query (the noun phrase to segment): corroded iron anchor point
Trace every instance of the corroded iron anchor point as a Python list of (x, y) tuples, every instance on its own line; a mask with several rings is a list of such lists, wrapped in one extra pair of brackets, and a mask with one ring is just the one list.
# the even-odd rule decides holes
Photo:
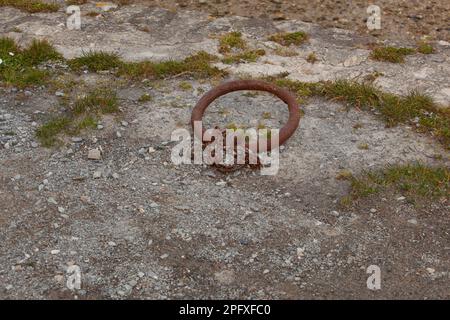
[[(197, 121), (202, 121), (203, 116), (205, 111), (214, 100), (221, 96), (231, 92), (245, 90), (252, 90), (269, 92), (276, 96), (288, 105), (289, 113), (289, 118), (286, 124), (279, 130), (279, 141), (278, 145), (281, 145), (288, 140), (298, 127), (300, 118), (300, 110), (295, 96), (290, 92), (273, 84), (257, 80), (238, 80), (236, 81), (231, 81), (220, 84), (203, 95), (194, 108), (191, 115), (191, 125), (194, 131), (195, 136), (203, 142), (205, 142), (203, 138), (206, 129), (201, 129), (201, 132), (195, 132), (198, 131), (193, 124)], [(271, 144), (269, 140), (267, 143), (267, 151), (271, 151)]]

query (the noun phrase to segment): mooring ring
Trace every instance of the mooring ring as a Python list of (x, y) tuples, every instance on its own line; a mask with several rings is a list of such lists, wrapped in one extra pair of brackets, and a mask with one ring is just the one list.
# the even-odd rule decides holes
[[(289, 117), (287, 122), (279, 131), (279, 145), (281, 145), (288, 140), (298, 127), (300, 118), (300, 110), (295, 96), (290, 92), (273, 84), (257, 80), (237, 80), (223, 83), (212, 89), (202, 96), (192, 111), (191, 118), (191, 123), (195, 136), (203, 142), (204, 133), (207, 129), (202, 129), (202, 132), (195, 132), (194, 122), (198, 121), (202, 121), (203, 116), (205, 111), (212, 102), (219, 97), (228, 93), (236, 91), (247, 90), (265, 91), (271, 93), (279, 98), (288, 105), (289, 113)], [(270, 138), (267, 142), (267, 151), (271, 150)]]

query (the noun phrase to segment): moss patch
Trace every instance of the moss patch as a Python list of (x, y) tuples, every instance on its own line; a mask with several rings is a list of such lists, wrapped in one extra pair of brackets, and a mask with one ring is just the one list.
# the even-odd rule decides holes
[(228, 64), (244, 62), (253, 62), (257, 61), (258, 58), (265, 55), (266, 54), (265, 50), (261, 49), (256, 49), (258, 50), (246, 50), (240, 53), (239, 53), (232, 55), (227, 55), (224, 59), (223, 57), (222, 62)]
[(242, 34), (239, 32), (231, 32), (221, 36), (219, 39), (219, 52), (223, 54), (225, 54), (230, 53), (232, 49), (245, 49), (246, 47), (245, 41), (242, 38)]
[(295, 51), (290, 48), (280, 47), (279, 47), (274, 50), (274, 54), (285, 57), (291, 57), (300, 55)]
[(434, 49), (432, 45), (426, 42), (419, 42), (417, 47), (417, 51), (420, 53), (425, 54), (432, 54), (434, 51)]
[(179, 88), (183, 90), (184, 91), (188, 91), (192, 90), (193, 87), (192, 87), (191, 83), (187, 82), (188, 81), (184, 81), (179, 84)]
[(262, 118), (266, 120), (271, 119), (272, 119), (272, 116), (270, 112), (263, 112), (262, 117)]
[(150, 94), (146, 93), (142, 95), (141, 95), (138, 100), (138, 102), (143, 103), (147, 102), (152, 100), (152, 96)]
[(245, 62), (254, 62), (261, 56), (266, 54), (265, 50), (261, 49), (250, 49), (242, 38), (242, 34), (239, 32), (231, 32), (223, 35), (219, 38), (219, 52), (224, 55), (222, 62), (226, 64), (229, 64)]
[(302, 31), (297, 31), (299, 32), (285, 33), (281, 33), (275, 34), (269, 37), (268, 40), (276, 42), (284, 46), (297, 45), (297, 46), (303, 44), (308, 38), (307, 34), (306, 33)]
[(359, 143), (357, 147), (359, 148), (357, 149), (363, 150), (367, 150), (369, 149), (369, 145), (368, 144), (363, 142), (364, 143)]
[(64, 2), (68, 5), (82, 5), (87, 3), (89, 1), (87, 0), (67, 0)]
[(415, 50), (411, 48), (400, 48), (389, 46), (385, 46), (387, 47), (380, 47), (373, 49), (373, 50), (370, 56), (373, 59), (378, 61), (382, 61), (394, 63), (403, 63), (404, 61), (404, 57), (411, 54), (415, 53)]
[(10, 6), (18, 9), (26, 11), (30, 13), (45, 12), (54, 12), (58, 11), (59, 7), (60, 6), (54, 3), (47, 3), (35, 0), (0, 0), (0, 7), (6, 6)]

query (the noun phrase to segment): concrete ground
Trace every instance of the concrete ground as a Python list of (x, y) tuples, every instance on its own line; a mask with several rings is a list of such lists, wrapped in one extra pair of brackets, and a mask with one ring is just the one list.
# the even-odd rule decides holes
[[(77, 298), (82, 299), (199, 299), (222, 298), (227, 299), (372, 298), (450, 298), (450, 221), (448, 201), (430, 201), (417, 206), (403, 198), (400, 190), (391, 190), (363, 200), (346, 209), (338, 201), (349, 192), (349, 183), (335, 178), (344, 169), (356, 174), (393, 164), (415, 162), (449, 166), (448, 151), (428, 135), (417, 133), (409, 126), (387, 127), (372, 113), (346, 108), (340, 103), (316, 98), (301, 106), (304, 112), (299, 128), (282, 149), (279, 174), (264, 177), (249, 168), (225, 175), (206, 166), (172, 164), (170, 134), (176, 128), (189, 128), (190, 111), (203, 93), (215, 85), (215, 81), (173, 78), (153, 83), (137, 82), (125, 85), (112, 74), (72, 73), (63, 69), (64, 74), (91, 87), (107, 83), (117, 88), (121, 110), (119, 117), (106, 116), (102, 120), (102, 129), (88, 131), (76, 138), (66, 137), (63, 146), (49, 149), (37, 144), (35, 129), (59, 109), (58, 96), (44, 88), (26, 89), (0, 88), (0, 298), (13, 299)], [(88, 49), (115, 51), (128, 61), (180, 59), (202, 49), (217, 55), (217, 34), (239, 29), (250, 45), (268, 52), (256, 62), (217, 66), (230, 72), (230, 78), (272, 75), (288, 72), (288, 78), (305, 81), (333, 80), (339, 78), (358, 79), (376, 72), (383, 74), (373, 83), (386, 91), (402, 95), (416, 88), (427, 93), (444, 108), (450, 104), (450, 43), (435, 42), (436, 54), (407, 56), (405, 64), (395, 65), (368, 60), (370, 38), (343, 29), (324, 29), (317, 25), (298, 21), (230, 16), (211, 18), (207, 13), (136, 6), (124, 6), (95, 18), (84, 16), (82, 31), (68, 31), (64, 25), (66, 15), (62, 12), (30, 15), (11, 8), (2, 8), (0, 15), (0, 34), (13, 37), (24, 45), (35, 37), (48, 39), (69, 59)], [(288, 118), (285, 105), (270, 95), (233, 93), (218, 99), (207, 111), (206, 123), (230, 123), (251, 124), (265, 112), (270, 112), (269, 126), (278, 127)], [(276, 55), (278, 44), (267, 40), (267, 36), (281, 30), (287, 31), (304, 30), (310, 35), (310, 42), (292, 49), (299, 55), (288, 57)], [(382, 282), (380, 291), (368, 290), (366, 268), (377, 264), (381, 270)], [(77, 265), (81, 271), (81, 289), (67, 289), (67, 267)], [(88, 150), (99, 147), (104, 151), (101, 160), (88, 160)], [(308, 63), (305, 58), (314, 51), (320, 60), (314, 64)], [(138, 102), (143, 93), (150, 93), (154, 100)], [(193, 87), (187, 91), (179, 87), (181, 82), (187, 82)], [(93, 10), (93, 4), (82, 5), (82, 11)], [(368, 144), (368, 149), (358, 148), (361, 143)]]

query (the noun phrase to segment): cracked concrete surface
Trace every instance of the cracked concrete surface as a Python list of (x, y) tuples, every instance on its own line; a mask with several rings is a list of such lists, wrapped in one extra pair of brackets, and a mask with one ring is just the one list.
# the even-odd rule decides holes
[[(66, 58), (72, 58), (90, 50), (101, 50), (118, 53), (126, 60), (178, 60), (201, 50), (221, 56), (217, 51), (218, 35), (234, 30), (242, 31), (250, 45), (266, 49), (269, 53), (254, 63), (242, 64), (236, 66), (220, 65), (221, 68), (228, 69), (237, 74), (258, 75), (271, 75), (289, 72), (289, 78), (305, 81), (333, 80), (340, 78), (361, 78), (376, 71), (381, 74), (374, 83), (387, 91), (398, 94), (405, 94), (414, 88), (429, 94), (445, 107), (450, 106), (450, 89), (448, 77), (450, 70), (449, 58), (450, 44), (443, 42), (437, 43), (437, 53), (429, 55), (416, 54), (406, 58), (406, 64), (388, 64), (370, 60), (367, 45), (375, 40), (346, 30), (338, 29), (324, 29), (312, 24), (296, 21), (275, 21), (258, 18), (230, 17), (212, 18), (205, 13), (181, 10), (174, 12), (156, 7), (126, 6), (114, 11), (105, 12), (96, 18), (82, 15), (93, 8), (93, 3), (81, 6), (82, 30), (68, 30), (65, 26), (67, 15), (63, 12), (30, 15), (11, 8), (4, 8), (0, 14), (0, 32), (25, 43), (34, 38), (45, 38), (50, 40)], [(279, 45), (266, 40), (268, 36), (278, 31), (295, 31), (302, 30), (310, 34), (310, 42), (292, 50), (299, 55), (292, 57), (281, 57), (275, 52)], [(315, 52), (319, 60), (316, 64), (308, 63), (305, 59), (310, 52)], [(21, 33), (11, 32), (14, 27), (21, 29)]]

